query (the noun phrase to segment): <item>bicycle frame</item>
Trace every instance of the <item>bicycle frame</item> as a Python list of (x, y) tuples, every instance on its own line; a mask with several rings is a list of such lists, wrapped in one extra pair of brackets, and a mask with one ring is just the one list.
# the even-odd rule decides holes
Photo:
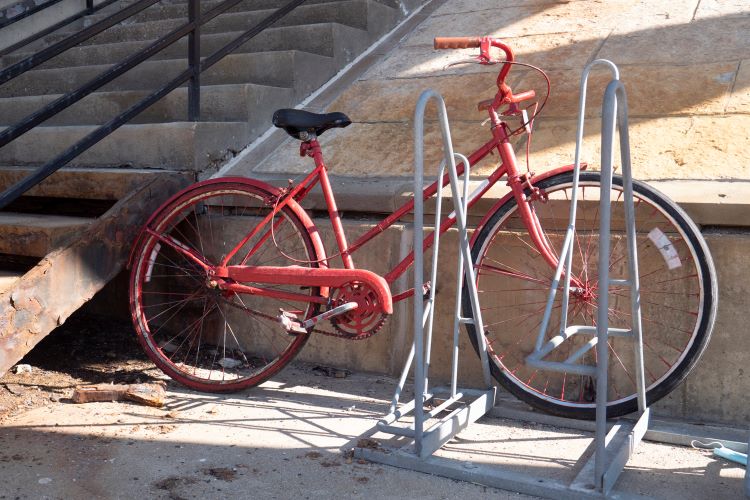
[[(317, 136), (313, 136), (300, 144), (300, 154), (314, 159), (315, 167), (299, 184), (281, 190), (267, 186), (269, 192), (276, 193), (267, 203), (274, 207), (255, 228), (242, 238), (217, 266), (212, 265), (177, 241), (148, 229), (148, 220), (145, 232), (183, 254), (205, 270), (212, 286), (231, 292), (326, 304), (329, 287), (337, 287), (353, 280), (368, 284), (378, 295), (383, 312), (392, 313), (392, 302), (406, 299), (414, 294), (413, 288), (393, 295), (390, 286), (407, 271), (414, 261), (414, 249), (383, 277), (369, 271), (356, 269), (351, 255), (414, 209), (414, 198), (408, 201), (350, 245), (347, 241)], [(492, 138), (468, 157), (469, 169), (496, 150), (501, 161), (488, 178), (469, 196), (469, 209), (481, 198), (505, 175), (510, 191), (487, 212), (474, 233), (476, 237), (493, 212), (512, 197), (516, 198), (520, 215), (534, 245), (544, 260), (554, 270), (558, 264), (558, 256), (547, 239), (530, 203), (536, 199), (544, 199), (544, 195), (534, 188), (532, 183), (574, 169), (572, 164), (535, 175), (519, 172), (510, 139), (515, 134), (497, 111), (502, 105), (509, 105), (503, 116), (523, 115), (517, 104), (534, 96), (534, 90), (514, 95), (505, 80), (514, 59), (510, 47), (497, 40), (486, 37), (479, 39), (436, 39), (436, 48), (480, 47), (479, 63), (494, 64), (489, 54), (490, 47), (497, 47), (505, 51), (506, 61), (499, 73), (497, 80), (498, 91), (493, 99), (480, 102), (479, 109), (488, 111)], [(322, 190), (339, 252), (331, 257), (323, 257), (314, 268), (295, 267), (246, 266), (248, 259), (266, 243), (283, 219), (273, 220), (285, 206), (302, 201), (319, 182)], [(316, 297), (304, 294), (246, 285), (242, 282), (261, 284), (288, 284), (320, 287), (320, 296)], [(442, 178), (425, 187), (422, 192), (423, 200), (427, 200), (450, 183), (446, 173)], [(237, 265), (227, 265), (241, 249), (262, 230), (266, 230)], [(450, 215), (440, 223), (439, 234), (444, 233), (456, 223), (456, 215)], [(485, 266), (486, 271), (520, 276), (525, 279), (533, 279), (514, 271)], [(342, 258), (343, 269), (329, 269), (328, 262), (338, 255)], [(423, 239), (422, 253), (434, 244), (435, 234), (431, 233)], [(462, 177), (467, 167), (463, 162), (457, 165), (457, 175)], [(525, 192), (528, 187), (532, 193), (527, 196)], [(325, 250), (320, 242), (321, 252), (325, 255)]]
[[(297, 185), (283, 190), (272, 211), (226, 255), (216, 270), (222, 270), (244, 245), (266, 227), (266, 232), (241, 260), (242, 265), (270, 237), (273, 226), (268, 227), (278, 212), (292, 200), (298, 202), (304, 199), (316, 185), (320, 183), (342, 263), (346, 272), (339, 270), (330, 274), (327, 283), (317, 282), (318, 285), (336, 286), (346, 275), (351, 281), (353, 272), (357, 272), (351, 255), (414, 209), (413, 197), (350, 245), (347, 241), (319, 143), (314, 139), (300, 143), (300, 154), (312, 157), (316, 167)], [(521, 216), (539, 252), (553, 269), (559, 260), (547, 240), (524, 192), (524, 188), (532, 186), (530, 176), (519, 171), (516, 165), (516, 158), (510, 142), (509, 127), (500, 118), (494, 109), (490, 108), (493, 138), (469, 156), (469, 169), (496, 149), (502, 162), (471, 196), (467, 206), (472, 206), (503, 177), (507, 176), (510, 191), (493, 206), (493, 210), (507, 201), (513, 195), (517, 200)], [(255, 281), (262, 276), (255, 270), (240, 266), (229, 266), (227, 271), (217, 271), (217, 277), (229, 277), (244, 281)], [(414, 261), (414, 249), (383, 277), (389, 287), (407, 271)], [(233, 291), (271, 296), (280, 293), (237, 284), (230, 284), (226, 287)], [(422, 196), (424, 201), (435, 195), (438, 188), (446, 187), (449, 181), (447, 173), (440, 181), (436, 181), (423, 189)], [(574, 169), (571, 164), (544, 173), (532, 179), (539, 180)], [(445, 232), (456, 223), (456, 215), (450, 215), (440, 224), (440, 234)], [(394, 302), (412, 296), (415, 290), (411, 289), (392, 296)], [(423, 240), (423, 252), (431, 248), (435, 236), (433, 232)], [(283, 298), (311, 301), (311, 297), (286, 292)], [(275, 273), (288, 275), (277, 280), (282, 283), (296, 283), (288, 273), (284, 273), (277, 267)], [(461, 163), (456, 166), (459, 177), (465, 172), (465, 165)], [(262, 272), (266, 280), (273, 273)], [(331, 258), (326, 257), (322, 263), (326, 265)], [(491, 269), (496, 272), (509, 272), (499, 269)], [(295, 272), (299, 273), (301, 269), (295, 267)]]

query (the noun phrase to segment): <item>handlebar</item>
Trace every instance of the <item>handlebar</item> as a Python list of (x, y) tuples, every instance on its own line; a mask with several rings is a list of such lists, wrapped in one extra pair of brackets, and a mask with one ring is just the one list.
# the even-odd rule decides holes
[(473, 48), (480, 47), (481, 41), (481, 37), (436, 37), (434, 40), (434, 47), (436, 50), (443, 49), (452, 49)]
[(509, 102), (513, 103), (517, 103), (534, 98), (536, 94), (534, 90), (527, 91), (509, 96)]
[[(514, 62), (514, 56), (511, 48), (500, 40), (489, 37), (436, 37), (434, 40), (434, 47), (436, 50), (447, 49), (480, 48), (479, 62), (483, 64), (493, 64), (501, 61), (495, 61), (491, 58), (490, 51), (491, 46), (499, 48), (505, 52), (506, 57), (505, 61), (510, 62)], [(507, 72), (508, 64), (503, 69), (507, 76)]]
[[(504, 104), (510, 104), (512, 113), (517, 111), (516, 104), (534, 97), (536, 93), (532, 90), (513, 95), (511, 88), (504, 82), (514, 61), (513, 51), (509, 46), (498, 39), (487, 37), (435, 37), (434, 42), (434, 49), (458, 49), (480, 47), (480, 53), (478, 63), (487, 65), (502, 62), (503, 66), (497, 78), (498, 93), (492, 101), (491, 107), (495, 109)], [(490, 54), (491, 47), (497, 47), (505, 52), (506, 57), (504, 61), (493, 60)], [(479, 108), (488, 107), (484, 101)]]

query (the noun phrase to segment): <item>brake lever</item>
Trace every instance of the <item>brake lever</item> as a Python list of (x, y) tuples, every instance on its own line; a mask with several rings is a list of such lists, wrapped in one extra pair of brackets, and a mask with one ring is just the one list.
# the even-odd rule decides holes
[(463, 59), (452, 62), (446, 65), (443, 69), (448, 69), (448, 68), (465, 64), (493, 65), (498, 63), (496, 61), (484, 62), (477, 58), (469, 58), (467, 59)]
[(464, 59), (455, 61), (450, 63), (446, 65), (443, 69), (447, 69), (452, 67), (457, 66), (468, 64), (478, 64), (478, 61), (472, 58), (468, 59)]

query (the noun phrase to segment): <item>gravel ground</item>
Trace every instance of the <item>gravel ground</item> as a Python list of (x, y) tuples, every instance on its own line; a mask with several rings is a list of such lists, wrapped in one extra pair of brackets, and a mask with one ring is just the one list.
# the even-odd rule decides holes
[[(21, 361), (0, 379), (0, 423), (31, 409), (45, 406), (70, 397), (75, 386), (84, 384), (105, 383), (127, 383), (148, 382), (161, 377), (161, 373), (147, 358), (141, 349), (129, 322), (79, 311), (69, 318), (64, 324), (43, 340)], [(16, 373), (18, 365), (27, 365), (32, 368), (30, 372), (20, 370)]]

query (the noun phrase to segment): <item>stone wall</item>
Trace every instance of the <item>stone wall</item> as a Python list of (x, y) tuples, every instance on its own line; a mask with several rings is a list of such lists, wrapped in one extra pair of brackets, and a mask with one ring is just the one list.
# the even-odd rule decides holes
[[(342, 93), (327, 109), (346, 112), (354, 122), (349, 128), (330, 131), (320, 138), (330, 171), (347, 192), (340, 206), (354, 235), (374, 222), (359, 220), (390, 209), (410, 191), (412, 168), (412, 114), (419, 93), (433, 87), (446, 98), (456, 151), (470, 152), (490, 137), (482, 114), (476, 111), (476, 102), (493, 96), (498, 67), (447, 65), (474, 55), (476, 50), (433, 51), (432, 37), (496, 35), (514, 48), (518, 61), (537, 65), (549, 72), (553, 92), (535, 125), (530, 157), (531, 170), (537, 172), (573, 162), (579, 77), (584, 65), (597, 58), (609, 58), (619, 65), (630, 106), (632, 156), (635, 178), (648, 180), (683, 205), (703, 230), (715, 260), (719, 278), (719, 313), (712, 340), (700, 364), (683, 385), (655, 407), (656, 413), (688, 419), (746, 424), (750, 416), (745, 397), (750, 387), (746, 366), (750, 355), (745, 337), (749, 320), (745, 305), (750, 275), (742, 260), (750, 250), (750, 195), (750, 37), (750, 12), (743, 1), (680, 0), (672, 2), (624, 0), (588, 1), (453, 0), (446, 2)], [(411, 334), (408, 306), (402, 306), (380, 334), (358, 345), (322, 338), (313, 338), (303, 354), (304, 359), (393, 374), (399, 372)], [(299, 158), (295, 142), (284, 144), (264, 162), (239, 164), (233, 173), (271, 179), (296, 178), (310, 170), (309, 158)], [(597, 170), (599, 161), (599, 105), (608, 75), (598, 71), (591, 76), (583, 159)], [(357, 264), (378, 271), (389, 268), (395, 255), (410, 245), (408, 225), (388, 231), (383, 242), (357, 254)], [(544, 95), (545, 81), (528, 67), (515, 67), (508, 81), (516, 92), (532, 88)], [(448, 375), (448, 339), (440, 336), (433, 355), (432, 372), (439, 378)], [(462, 374), (473, 380), (479, 380), (473, 353), (465, 338), (462, 342)], [(438, 293), (447, 306), (439, 308), (438, 330), (449, 330), (452, 323), (451, 290)], [(440, 156), (435, 123), (429, 121), (426, 130), (428, 165)], [(493, 156), (473, 168), (477, 180), (494, 168)], [(447, 287), (454, 282), (450, 266), (440, 275)], [(515, 144), (521, 162), (525, 161), (525, 141)], [(442, 256), (451, 263), (451, 245)], [(489, 198), (502, 196), (502, 185)], [(321, 209), (319, 199), (311, 205)]]

